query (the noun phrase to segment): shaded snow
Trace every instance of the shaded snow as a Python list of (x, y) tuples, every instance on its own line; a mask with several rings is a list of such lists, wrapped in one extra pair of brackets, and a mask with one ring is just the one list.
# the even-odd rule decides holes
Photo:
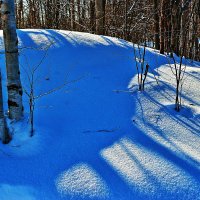
[[(176, 113), (173, 108), (174, 98), (174, 78), (168, 65), (169, 60), (155, 50), (147, 49), (147, 61), (151, 68), (147, 81), (145, 93), (137, 92), (136, 73), (134, 64), (132, 44), (120, 39), (77, 32), (48, 30), (33, 30), (18, 30), (20, 45), (20, 62), (22, 83), (25, 88), (29, 89), (27, 73), (32, 68), (38, 65), (45, 54), (45, 47), (52, 43), (42, 64), (37, 71), (35, 78), (35, 94), (39, 95), (58, 87), (67, 82), (74, 81), (54, 93), (37, 100), (35, 115), (35, 136), (30, 139), (27, 125), (28, 117), (28, 99), (24, 94), (25, 118), (19, 123), (10, 123), (9, 127), (12, 131), (13, 141), (8, 145), (0, 145), (1, 168), (0, 173), (0, 199), (38, 200), (81, 199), (139, 200), (144, 199), (157, 199), (196, 200), (200, 199), (200, 123), (199, 84), (200, 67), (198, 62), (191, 63), (187, 62), (186, 78), (183, 92), (183, 108), (180, 113)], [(2, 53), (0, 59), (3, 73), (4, 87), (6, 84), (4, 60)], [(154, 74), (159, 81), (159, 85), (155, 82)], [(5, 104), (6, 111), (6, 92), (4, 88)]]
[(19, 186), (17, 185), (13, 186), (6, 184), (1, 184), (0, 186), (1, 200), (17, 200), (15, 199), (22, 200), (37, 200), (36, 193), (35, 195), (36, 191), (33, 188), (25, 186)]

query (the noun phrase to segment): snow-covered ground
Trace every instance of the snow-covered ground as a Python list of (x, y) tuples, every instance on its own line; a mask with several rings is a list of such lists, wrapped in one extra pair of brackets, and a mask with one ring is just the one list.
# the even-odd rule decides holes
[[(28, 118), (28, 100), (24, 93), (25, 115), (24, 120), (17, 124), (11, 122), (10, 126), (13, 136), (12, 142), (7, 145), (0, 145), (0, 200), (51, 200), (68, 199), (129, 200), (156, 199), (196, 200), (200, 199), (200, 80), (200, 63), (188, 63), (183, 91), (183, 107), (180, 113), (175, 112), (173, 108), (174, 98), (174, 78), (165, 56), (159, 55), (156, 51), (148, 49), (146, 58), (151, 67), (146, 86), (145, 92), (137, 92), (136, 72), (134, 62), (132, 44), (119, 39), (82, 33), (50, 30), (18, 30), (20, 45), (20, 57), (21, 77), (24, 88), (28, 90), (29, 86), (27, 78), (31, 68), (35, 67), (42, 61), (35, 75), (35, 95), (37, 96), (56, 88), (62, 88), (42, 97), (36, 101), (35, 122), (35, 134), (33, 138), (29, 137), (27, 122)], [(0, 54), (0, 60), (5, 88), (5, 74), (4, 55)], [(47, 51), (43, 48), (53, 42), (51, 46)], [(160, 80), (158, 85), (155, 79), (154, 75)], [(6, 95), (4, 90), (6, 108)]]

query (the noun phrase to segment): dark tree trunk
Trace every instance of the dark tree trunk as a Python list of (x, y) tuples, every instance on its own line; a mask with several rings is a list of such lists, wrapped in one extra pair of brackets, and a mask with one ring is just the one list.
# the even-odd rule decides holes
[(94, 0), (90, 0), (90, 28), (93, 34), (94, 32), (95, 34), (95, 1)]
[(8, 131), (6, 124), (6, 121), (4, 116), (3, 103), (2, 87), (1, 71), (0, 73), (0, 138), (2, 141), (2, 143), (6, 144), (10, 141), (11, 137), (9, 136)]
[(155, 49), (159, 50), (160, 49), (160, 45), (159, 30), (159, 13), (158, 4), (158, 0), (154, 0), (153, 4), (154, 2), (154, 37), (155, 45)]
[(161, 8), (160, 23), (160, 53), (163, 54), (164, 54), (164, 50), (165, 48), (164, 43), (165, 27), (165, 0), (162, 0), (161, 3)]
[(71, 0), (71, 4), (70, 8), (71, 14), (70, 12), (71, 24), (71, 30), (74, 30), (75, 28), (75, 9), (74, 0)]
[(100, 35), (106, 34), (105, 33), (105, 0), (97, 0), (95, 1), (96, 17), (96, 33)]

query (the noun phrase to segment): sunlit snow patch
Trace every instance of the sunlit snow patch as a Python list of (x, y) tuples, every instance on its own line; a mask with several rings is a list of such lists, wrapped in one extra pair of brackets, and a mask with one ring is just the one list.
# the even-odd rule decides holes
[(99, 176), (91, 167), (86, 164), (78, 164), (70, 169), (66, 171), (65, 171), (60, 175), (59, 176), (56, 181), (56, 187), (59, 193), (63, 196), (68, 195), (66, 196), (76, 197), (78, 196), (82, 198), (91, 198), (104, 199), (108, 198), (109, 194), (108, 189), (105, 183)]
[(194, 200), (199, 198), (200, 186), (199, 182), (194, 179), (192, 175), (191, 175), (173, 162), (169, 160), (155, 152), (149, 150), (138, 144), (134, 144), (129, 138), (123, 138), (111, 146), (102, 150), (100, 153), (105, 160), (119, 175), (133, 190), (136, 193), (142, 198), (149, 199), (169, 199), (169, 195), (170, 197), (175, 195), (175, 199), (191, 199), (192, 196)]

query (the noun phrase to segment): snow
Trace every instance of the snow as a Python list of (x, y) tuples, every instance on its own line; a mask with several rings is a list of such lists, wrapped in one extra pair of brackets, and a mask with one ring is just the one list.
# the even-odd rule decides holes
[(1, 184), (0, 190), (1, 194), (1, 200), (17, 200), (15, 199), (24, 200), (38, 200), (35, 197), (35, 195), (36, 191), (32, 188), (25, 186), (23, 186), (19, 185), (21, 186), (15, 185), (16, 186), (11, 186), (7, 184)]
[(57, 178), (56, 183), (57, 190), (64, 195), (68, 195), (81, 197), (105, 199), (109, 196), (109, 193), (106, 185), (102, 179), (96, 174), (92, 168), (87, 165), (83, 163), (82, 165), (81, 163), (73, 167), (67, 171), (64, 172)]
[[(155, 50), (148, 48), (146, 54), (146, 62), (151, 66), (144, 92), (138, 92), (137, 87), (137, 81), (132, 44), (120, 39), (83, 33), (57, 30), (18, 30), (20, 49), (20, 63), (22, 84), (28, 92), (29, 87), (27, 74), (43, 60), (34, 77), (35, 91), (36, 96), (43, 94), (56, 88), (61, 88), (36, 100), (35, 121), (35, 135), (31, 138), (29, 133), (28, 120), (28, 98), (24, 93), (25, 117), (21, 122), (16, 123), (8, 120), (13, 139), (8, 145), (0, 145), (0, 200), (8, 200), (17, 199), (21, 200), (90, 199), (107, 200), (157, 199), (196, 200), (200, 199), (200, 103), (200, 88), (199, 83), (200, 63), (183, 60), (187, 64), (186, 77), (183, 89), (183, 108), (179, 114), (174, 110), (175, 80), (169, 65), (169, 58), (160, 54)], [(6, 102), (6, 83), (4, 55), (0, 54), (0, 59), (3, 76), (5, 110), (7, 109)], [(0, 32), (1, 39), (0, 44), (3, 45), (2, 32)], [(155, 81), (154, 75), (158, 80), (159, 84)]]

